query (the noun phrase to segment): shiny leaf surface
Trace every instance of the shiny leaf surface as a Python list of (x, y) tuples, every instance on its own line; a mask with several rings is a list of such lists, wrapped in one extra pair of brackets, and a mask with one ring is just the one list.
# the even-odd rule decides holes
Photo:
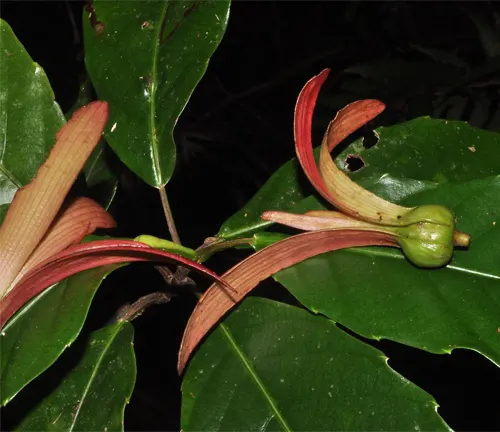
[(475, 349), (500, 366), (498, 319), (500, 312), (500, 273), (498, 263), (500, 259), (500, 230), (496, 227), (500, 202), (500, 177), (495, 177), (458, 184), (443, 184), (431, 190), (418, 193), (403, 202), (409, 205), (442, 204), (453, 210), (458, 217), (458, 228), (471, 234), (473, 240), (468, 251), (455, 251), (455, 257), (447, 267), (435, 270), (425, 270), (414, 267), (396, 250), (384, 248), (358, 248), (321, 255), (278, 273), (274, 276), (296, 296), (299, 301), (311, 310), (325, 315), (368, 338), (387, 338), (436, 353), (448, 353), (456, 347)]
[(229, 1), (138, 1), (114, 2), (97, 0), (92, 2), (92, 10), (84, 13), (84, 34), (87, 69), (98, 96), (110, 103), (110, 120), (104, 135), (108, 142), (124, 163), (141, 178), (152, 186), (159, 187), (165, 185), (171, 177), (175, 164), (175, 147), (172, 130), (198, 82), (204, 74), (211, 56), (217, 47), (225, 31), (229, 12)]
[(47, 77), (41, 67), (32, 60), (7, 23), (0, 19), (0, 171), (0, 221), (4, 216), (9, 204), (17, 190), (31, 181), (39, 167), (46, 158), (55, 141), (55, 134), (65, 122), (64, 116), (59, 106), (54, 100), (54, 95)]
[(123, 430), (123, 418), (125, 406), (129, 400), (134, 386), (136, 373), (135, 355), (133, 349), (133, 327), (129, 322), (120, 321), (92, 333), (88, 340), (81, 358), (76, 366), (63, 377), (59, 385), (38, 405), (26, 416), (17, 428), (19, 430), (59, 431), (110, 431)]
[(56, 361), (59, 356), (75, 341), (85, 321), (93, 296), (104, 278), (113, 269), (108, 267), (87, 271), (74, 276), (54, 286), (35, 298), (16, 314), (3, 329), (1, 335), (1, 359), (0, 384), (2, 389), (1, 396), (1, 404), (5, 405), (24, 387)]
[[(330, 251), (357, 246), (376, 245), (396, 245), (393, 237), (389, 234), (370, 231), (350, 230), (326, 230), (304, 233), (289, 237), (251, 255), (227, 271), (222, 277), (235, 291), (228, 294), (219, 283), (213, 283), (201, 297), (186, 326), (178, 356), (178, 372), (182, 372), (191, 354), (205, 336), (222, 317), (255, 288), (262, 281), (281, 270), (320, 254)], [(259, 243), (254, 242), (254, 248)]]
[(337, 327), (334, 322), (295, 307), (262, 299), (251, 298), (245, 300), (207, 339), (190, 363), (182, 385), (183, 399), (181, 427), (184, 431), (201, 430), (223, 431), (276, 430), (448, 430), (447, 426), (436, 413), (436, 404), (430, 396), (389, 368), (382, 353), (348, 335)]
[[(321, 255), (278, 273), (275, 278), (292, 292), (300, 302), (313, 311), (320, 312), (366, 337), (390, 339), (437, 353), (449, 352), (456, 347), (476, 349), (499, 366), (498, 323), (500, 308), (498, 263), (500, 259), (497, 225), (498, 209), (500, 161), (494, 156), (500, 143), (500, 135), (474, 128), (462, 123), (419, 118), (396, 126), (377, 129), (380, 141), (372, 148), (365, 148), (362, 141), (357, 141), (342, 153), (337, 162), (342, 169), (348, 155), (362, 158), (364, 167), (350, 176), (360, 184), (384, 198), (406, 205), (440, 204), (448, 207), (457, 215), (457, 228), (472, 235), (471, 247), (466, 251), (457, 251), (449, 266), (435, 270), (424, 270), (411, 266), (398, 251), (386, 248), (358, 248)], [(278, 208), (282, 205), (281, 195), (290, 189), (289, 179), (298, 178), (294, 161), (282, 167), (280, 177), (289, 181), (274, 185), (277, 196), (264, 202), (255, 197), (246, 209), (257, 215), (263, 210)], [(297, 212), (326, 208), (326, 203), (315, 196), (311, 196), (294, 205)], [(255, 227), (251, 222), (244, 226), (238, 213), (230, 220), (232, 232), (242, 233)]]
[[(377, 133), (380, 137), (377, 144), (368, 149), (364, 148), (362, 139), (356, 141), (340, 154), (336, 161), (340, 168), (346, 169), (346, 161), (349, 155), (361, 158), (364, 165), (362, 169), (350, 174), (351, 178), (368, 189), (386, 199), (399, 203), (407, 197), (423, 190), (432, 189), (438, 184), (449, 182), (459, 182), (484, 178), (500, 173), (500, 160), (491, 156), (500, 146), (500, 134), (470, 127), (467, 123), (431, 119), (424, 117), (394, 126), (378, 128)], [(295, 158), (278, 169), (261, 189), (243, 208), (228, 219), (221, 227), (218, 236), (225, 238), (233, 238), (244, 237), (251, 233), (264, 229), (272, 223), (261, 221), (260, 215), (267, 210), (306, 211), (299, 203), (311, 193), (311, 189), (304, 187), (305, 178)], [(314, 154), (319, 154), (318, 148)]]

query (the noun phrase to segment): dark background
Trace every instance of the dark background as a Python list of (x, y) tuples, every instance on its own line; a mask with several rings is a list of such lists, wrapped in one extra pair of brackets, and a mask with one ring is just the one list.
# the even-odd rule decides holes
[[(292, 122), (295, 99), (304, 83), (324, 68), (331, 67), (334, 73), (359, 62), (391, 58), (415, 59), (419, 54), (408, 53), (408, 43), (457, 53), (473, 66), (485, 61), (476, 30), (466, 13), (479, 11), (489, 16), (500, 10), (499, 4), (487, 2), (324, 2), (238, 1), (233, 3), (227, 33), (175, 129), (179, 156), (175, 174), (168, 188), (175, 219), (183, 242), (190, 247), (199, 246), (205, 238), (216, 233), (222, 222), (243, 205), (281, 164), (293, 156)], [(500, 430), (500, 371), (490, 362), (473, 351), (456, 350), (450, 355), (434, 355), (387, 341), (368, 342), (385, 352), (392, 367), (434, 396), (440, 406), (439, 412), (452, 428), (462, 430)], [(179, 430), (180, 382), (175, 370), (176, 354), (184, 326), (195, 303), (193, 297), (179, 291), (170, 304), (152, 307), (134, 323), (138, 374), (136, 388), (126, 411), (125, 425), (128, 430)], [(84, 76), (81, 24), (83, 2), (50, 2), (2, 1), (0, 14), (11, 26), (34, 60), (45, 69), (63, 111), (70, 110)], [(145, 233), (169, 237), (157, 193), (122, 168), (121, 187), (112, 208), (119, 223), (119, 235), (130, 236)], [(148, 266), (134, 265), (112, 274), (98, 292), (84, 334), (105, 324), (119, 306), (163, 287), (163, 280)], [(4, 412), (4, 428), (8, 429), (31, 404), (33, 387), (43, 394), (51, 388), (50, 374), (45, 374), (19, 395)], [(212, 260), (209, 265), (219, 272), (236, 263), (245, 254), (232, 251)], [(54, 377), (70, 366), (78, 354), (76, 347), (73, 354), (65, 354), (51, 371)], [(286, 291), (268, 281), (260, 292), (272, 289), (273, 297), (288, 299)]]

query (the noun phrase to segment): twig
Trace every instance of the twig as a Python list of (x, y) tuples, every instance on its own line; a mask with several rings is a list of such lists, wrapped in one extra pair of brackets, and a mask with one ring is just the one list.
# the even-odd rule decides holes
[(159, 191), (162, 205), (167, 223), (171, 238), (174, 243), (181, 244), (180, 238), (176, 228), (172, 213), (170, 207), (167, 196), (165, 186), (159, 187)]
[(189, 271), (186, 267), (178, 266), (174, 274), (167, 266), (155, 266), (156, 270), (160, 273), (166, 282), (170, 285), (174, 285), (185, 286), (183, 285), (196, 286), (195, 282), (191, 278), (187, 277)]
[(169, 302), (171, 300), (171, 296), (164, 292), (155, 292), (141, 297), (135, 302), (131, 305), (127, 305), (122, 307), (118, 312), (116, 316), (116, 321), (130, 321), (134, 319), (143, 314), (146, 309), (150, 306), (156, 304), (161, 304)]

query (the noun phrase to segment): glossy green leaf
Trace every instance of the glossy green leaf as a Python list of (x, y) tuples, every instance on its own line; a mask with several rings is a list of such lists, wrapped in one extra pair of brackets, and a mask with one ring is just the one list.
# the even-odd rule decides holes
[(320, 255), (274, 275), (300, 302), (313, 311), (324, 314), (366, 337), (390, 339), (436, 353), (448, 353), (456, 347), (473, 348), (500, 366), (500, 334), (498, 330), (498, 318), (500, 314), (500, 266), (500, 176), (458, 184), (446, 184), (414, 195), (404, 201), (407, 205), (442, 204), (452, 209), (458, 217), (458, 229), (470, 233), (473, 240), (468, 251), (456, 251), (452, 261), (447, 267), (435, 270), (425, 270), (414, 267), (403, 257), (399, 250), (386, 248), (356, 248)]
[(104, 137), (125, 164), (140, 177), (152, 186), (159, 187), (165, 185), (171, 177), (175, 164), (175, 146), (173, 138), (173, 129), (195, 87), (205, 72), (210, 58), (221, 40), (226, 28), (229, 12), (229, 0), (177, 1), (136, 1), (114, 2), (95, 0), (92, 4), (92, 11), (84, 13), (84, 34), (87, 69), (99, 97), (109, 103), (110, 115)]
[[(0, 220), (2, 220), (17, 189), (29, 183), (55, 142), (56, 133), (65, 122), (64, 115), (54, 99), (54, 95), (43, 69), (31, 59), (6, 22), (0, 19), (0, 126), (1, 139), (0, 180)], [(5, 405), (25, 386), (49, 367), (76, 338), (83, 325), (94, 293), (109, 270), (97, 269), (71, 278), (51, 288), (24, 307), (4, 328), (1, 335), (1, 405)]]
[(500, 160), (490, 156), (497, 151), (500, 145), (500, 134), (472, 127), (463, 122), (431, 119), (426, 116), (391, 127), (382, 127), (376, 130), (381, 140), (373, 147), (365, 149), (360, 140), (340, 155), (338, 162), (342, 168), (347, 154), (360, 155), (366, 166), (351, 176), (354, 180), (378, 177), (389, 172), (391, 176), (423, 181), (431, 181), (436, 183), (459, 182), (484, 178), (500, 173)]
[[(424, 117), (390, 127), (383, 127), (376, 129), (380, 139), (376, 145), (368, 149), (363, 146), (362, 140), (357, 140), (336, 158), (337, 165), (345, 170), (345, 161), (348, 155), (359, 157), (363, 160), (364, 166), (361, 170), (351, 174), (352, 179), (383, 197), (392, 201), (399, 201), (420, 191), (431, 189), (442, 183), (467, 181), (484, 178), (500, 173), (500, 159), (492, 157), (500, 146), (500, 135), (496, 133), (474, 128), (462, 122), (437, 120)], [(270, 223), (261, 220), (260, 216), (264, 210), (287, 210), (300, 212), (305, 211), (300, 202), (310, 194), (311, 190), (303, 187), (305, 177), (295, 158), (282, 166), (247, 204), (224, 223), (217, 235), (224, 238), (238, 238), (266, 228)]]
[(114, 267), (107, 267), (87, 271), (69, 278), (45, 291), (22, 308), (4, 327), (1, 334), (1, 369), (0, 373), (1, 405), (7, 404), (20, 390), (54, 363), (61, 354), (75, 341), (85, 321), (91, 302), (96, 291), (105, 277)]
[(210, 334), (191, 361), (182, 385), (183, 399), (181, 424), (182, 430), (240, 431), (297, 430), (448, 430), (447, 426), (436, 413), (436, 404), (432, 397), (389, 368), (382, 353), (345, 333), (331, 321), (298, 308), (263, 299), (249, 298)]
[(91, 334), (79, 363), (67, 374), (62, 379), (58, 386), (42, 401), (30, 411), (17, 428), (18, 430), (45, 431), (110, 431), (123, 430), (123, 418), (125, 406), (129, 401), (135, 383), (136, 371), (135, 357), (133, 349), (133, 327), (129, 322), (121, 321), (98, 330)]
[[(348, 154), (362, 156), (365, 166), (352, 176), (356, 181), (384, 198), (410, 206), (422, 204), (442, 204), (452, 209), (457, 217), (458, 228), (472, 235), (469, 251), (456, 251), (452, 263), (445, 268), (436, 270), (422, 270), (411, 266), (398, 250), (379, 248), (350, 249), (316, 257), (277, 274), (276, 278), (295, 295), (300, 302), (313, 311), (322, 313), (366, 337), (390, 339), (437, 353), (449, 352), (456, 347), (473, 348), (500, 365), (498, 318), (500, 311), (500, 276), (498, 264), (500, 260), (500, 235), (496, 229), (500, 194), (499, 186), (500, 160), (494, 156), (500, 144), (500, 135), (472, 128), (465, 124), (420, 118), (400, 125), (379, 129), (380, 141), (373, 148), (365, 149), (360, 141), (350, 146), (338, 159), (340, 167)], [(280, 196), (291, 187), (289, 183), (274, 184), (276, 198), (258, 201), (260, 191), (249, 204), (255, 216), (264, 210), (278, 208), (283, 205)], [(308, 197), (296, 204), (294, 210), (301, 213), (311, 209), (320, 209), (327, 205), (316, 197)], [(237, 214), (227, 222), (234, 222), (233, 233), (253, 229), (255, 225), (243, 225)], [(282, 178), (287, 179), (283, 172), (288, 168), (292, 180), (296, 175), (292, 162), (282, 169)]]
[(257, 231), (262, 230), (271, 225), (272, 223), (264, 221), (260, 217), (263, 211), (270, 209), (269, 205), (272, 205), (272, 210), (280, 210), (284, 211), (292, 208), (305, 197), (300, 183), (301, 177), (300, 167), (295, 157), (276, 171), (253, 198), (236, 213), (223, 224), (217, 236), (226, 239), (238, 238), (248, 236)]
[(55, 141), (55, 134), (65, 122), (64, 116), (59, 106), (54, 100), (54, 95), (46, 75), (40, 66), (32, 60), (7, 23), (0, 19), (0, 175), (0, 220), (2, 220), (17, 189), (29, 183), (48, 154)]

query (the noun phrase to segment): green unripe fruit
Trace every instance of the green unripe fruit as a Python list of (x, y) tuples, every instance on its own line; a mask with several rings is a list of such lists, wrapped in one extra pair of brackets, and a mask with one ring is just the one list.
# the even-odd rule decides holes
[(440, 205), (422, 205), (411, 210), (405, 214), (399, 219), (401, 225), (406, 226), (420, 222), (431, 222), (436, 224), (448, 226), (454, 228), (455, 225), (454, 216), (448, 208)]
[(454, 217), (450, 210), (442, 206), (434, 205), (426, 205), (413, 209), (401, 218), (401, 226), (393, 229), (393, 231), (397, 236), (397, 241), (400, 246), (407, 257), (412, 263), (420, 267), (434, 268), (446, 265), (451, 259), (454, 247), (453, 235), (455, 226)]

